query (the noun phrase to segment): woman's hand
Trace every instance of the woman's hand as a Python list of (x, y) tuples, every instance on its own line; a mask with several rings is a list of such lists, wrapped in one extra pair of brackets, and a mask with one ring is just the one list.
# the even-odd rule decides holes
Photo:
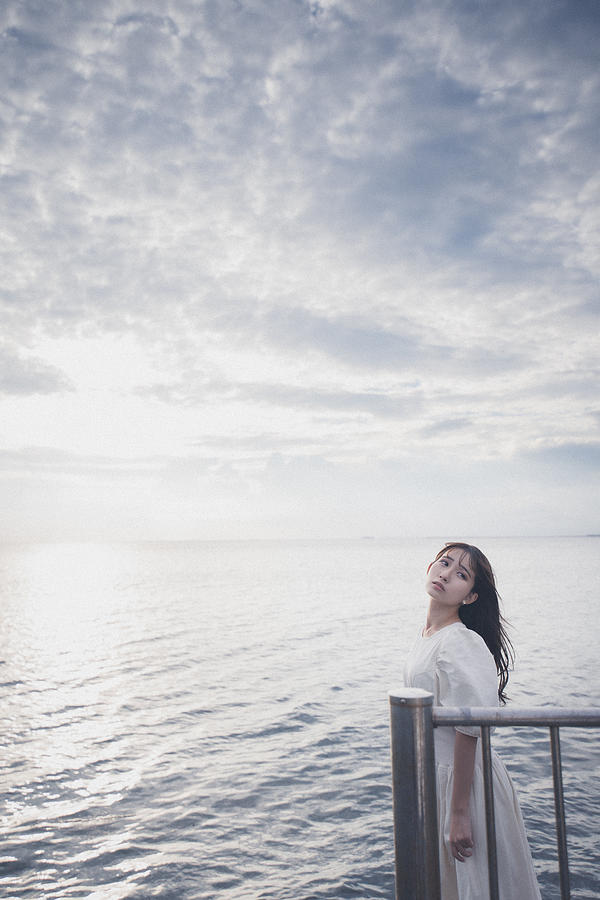
[(456, 860), (462, 862), (472, 855), (472, 851), (473, 845), (470, 816), (468, 812), (466, 813), (453, 813), (451, 817), (449, 841), (452, 854)]

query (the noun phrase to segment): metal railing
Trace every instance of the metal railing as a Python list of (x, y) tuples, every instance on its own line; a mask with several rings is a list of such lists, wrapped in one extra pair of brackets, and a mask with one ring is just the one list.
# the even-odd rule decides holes
[(396, 900), (441, 900), (439, 862), (433, 727), (464, 725), (481, 726), (481, 739), (486, 815), (490, 900), (499, 899), (491, 757), (490, 728), (508, 726), (539, 726), (549, 728), (554, 792), (561, 900), (570, 900), (569, 872), (559, 731), (560, 727), (600, 727), (600, 708), (591, 707), (576, 709), (550, 707), (532, 708), (451, 708), (433, 707), (433, 695), (418, 688), (404, 688), (389, 693), (390, 702), (396, 890)]

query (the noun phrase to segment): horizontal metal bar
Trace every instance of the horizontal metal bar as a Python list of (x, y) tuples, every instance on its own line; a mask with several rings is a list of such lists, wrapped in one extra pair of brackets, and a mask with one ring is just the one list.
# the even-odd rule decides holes
[(519, 725), (573, 727), (600, 727), (600, 707), (569, 708), (557, 707), (515, 708), (476, 707), (466, 708), (433, 707), (433, 726), (484, 725), (493, 725), (497, 727)]

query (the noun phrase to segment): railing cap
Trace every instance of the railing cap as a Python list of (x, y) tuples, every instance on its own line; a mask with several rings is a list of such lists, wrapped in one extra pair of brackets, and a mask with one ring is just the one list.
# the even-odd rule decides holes
[(402, 687), (388, 692), (390, 703), (393, 705), (416, 707), (433, 706), (433, 694), (420, 688)]

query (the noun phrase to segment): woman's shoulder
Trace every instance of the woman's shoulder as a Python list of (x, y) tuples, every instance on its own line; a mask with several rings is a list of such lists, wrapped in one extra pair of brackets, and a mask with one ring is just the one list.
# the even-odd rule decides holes
[[(496, 706), (498, 702), (498, 680), (494, 659), (481, 635), (458, 622), (444, 637), (444, 643), (437, 661), (437, 670), (439, 686), (439, 705), (458, 707)], [(478, 729), (474, 728), (471, 732), (461, 725), (459, 729), (477, 737)]]
[(475, 657), (484, 661), (488, 659), (493, 662), (493, 658), (483, 638), (478, 633), (464, 625), (465, 624), (461, 622), (443, 630), (447, 633), (443, 635), (440, 649), (445, 653), (451, 654), (453, 656), (458, 655), (467, 657), (471, 659)]

